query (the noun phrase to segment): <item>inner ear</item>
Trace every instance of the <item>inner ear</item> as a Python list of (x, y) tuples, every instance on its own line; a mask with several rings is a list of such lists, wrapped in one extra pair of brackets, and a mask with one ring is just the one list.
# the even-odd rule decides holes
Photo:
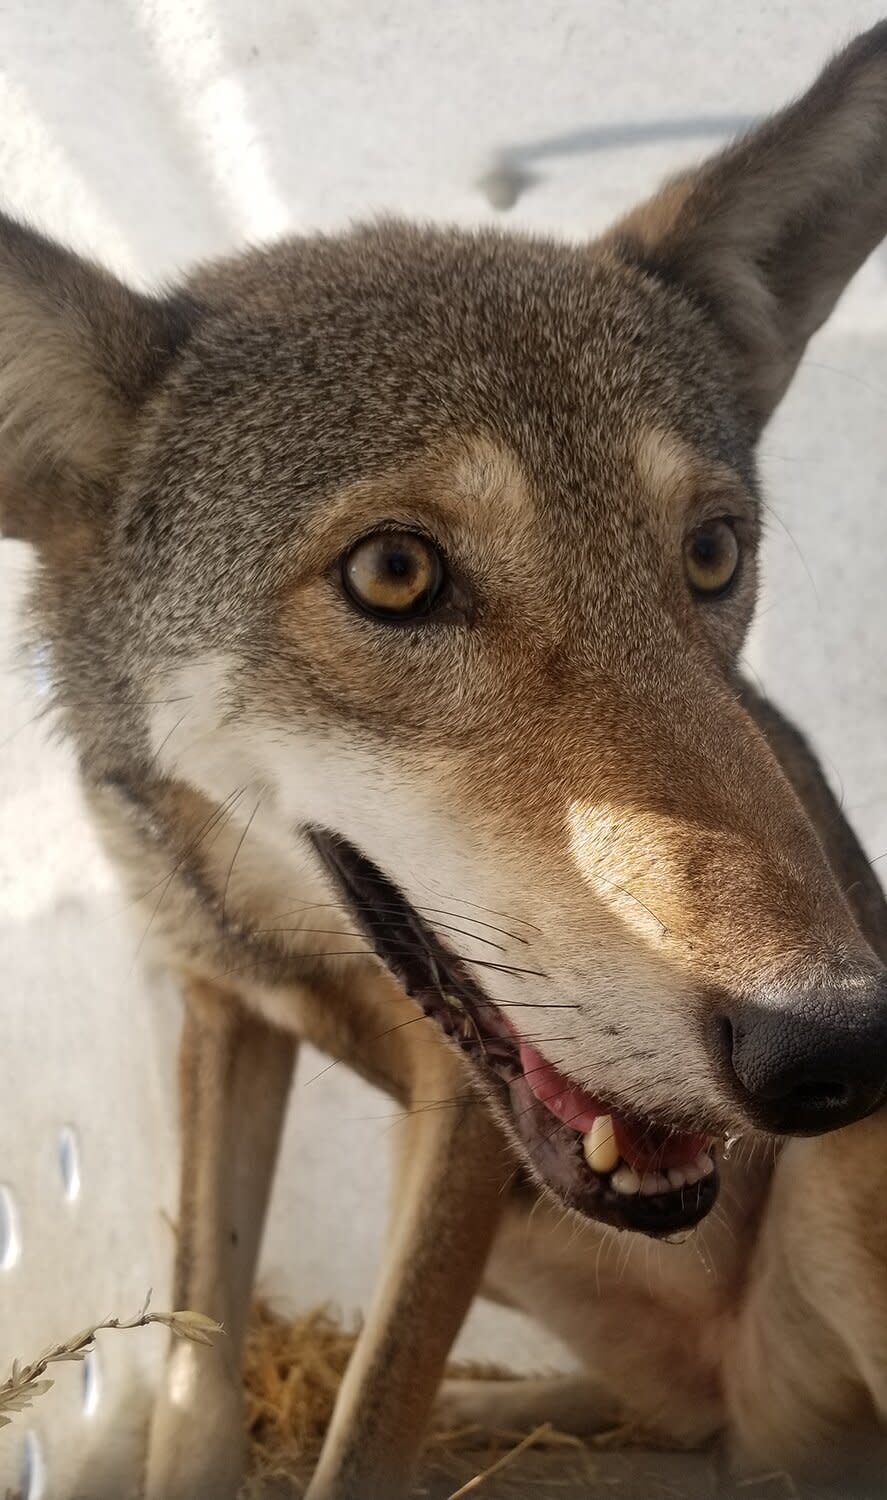
[(183, 296), (151, 296), (133, 290), (106, 271), (30, 229), (0, 216), (0, 520), (3, 532), (40, 545), (60, 530), (94, 525), (111, 488), (144, 401), (188, 336), (197, 309)]
[(655, 198), (626, 217), (607, 238), (623, 255), (682, 288), (709, 311), (728, 337), (736, 358), (738, 392), (756, 426), (762, 427), (785, 392), (810, 337), (830, 313), (850, 278), (887, 232), (887, 21), (855, 40), (829, 64), (807, 93), (698, 169), (676, 178)]

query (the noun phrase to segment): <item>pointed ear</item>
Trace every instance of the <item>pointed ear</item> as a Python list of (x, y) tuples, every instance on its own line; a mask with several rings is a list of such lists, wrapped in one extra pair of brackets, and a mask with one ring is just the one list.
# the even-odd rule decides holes
[(739, 384), (754, 421), (763, 426), (791, 380), (809, 338), (826, 319), (852, 275), (887, 232), (887, 21), (858, 38), (833, 60), (805, 95), (696, 170), (672, 181), (661, 194), (626, 217), (607, 238), (621, 253), (685, 288), (709, 309), (736, 351)]
[(130, 290), (110, 274), (0, 214), (0, 531), (39, 545), (68, 528), (96, 525), (107, 507), (109, 491), (143, 401), (187, 335), (193, 313), (184, 299), (157, 299)]

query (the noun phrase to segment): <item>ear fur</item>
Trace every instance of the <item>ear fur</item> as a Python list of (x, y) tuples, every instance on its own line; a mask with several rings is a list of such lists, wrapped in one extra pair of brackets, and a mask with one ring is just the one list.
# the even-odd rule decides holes
[(132, 291), (107, 272), (26, 227), (0, 215), (0, 530), (40, 545), (48, 533), (97, 513), (117, 468), (139, 407), (187, 334), (192, 313), (184, 299), (156, 298)]
[(807, 93), (700, 167), (675, 179), (656, 197), (627, 216), (607, 237), (623, 254), (686, 289), (708, 308), (728, 337), (736, 355), (738, 386), (754, 423), (762, 427), (787, 388), (810, 337), (827, 318), (850, 278), (887, 232), (887, 20), (857, 38), (827, 66)]

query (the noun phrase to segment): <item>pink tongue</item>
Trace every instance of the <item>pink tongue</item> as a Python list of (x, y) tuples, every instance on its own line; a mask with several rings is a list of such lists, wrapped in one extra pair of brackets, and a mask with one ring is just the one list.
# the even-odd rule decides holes
[(690, 1164), (708, 1144), (708, 1138), (701, 1135), (683, 1135), (664, 1131), (641, 1120), (629, 1119), (617, 1113), (567, 1079), (531, 1045), (520, 1042), (520, 1057), (525, 1076), (533, 1093), (558, 1120), (581, 1134), (587, 1133), (598, 1116), (611, 1114), (616, 1144), (623, 1159), (638, 1170), (661, 1170)]
[(610, 1112), (605, 1105), (570, 1082), (530, 1044), (520, 1042), (520, 1060), (527, 1080), (535, 1096), (563, 1123), (582, 1134), (590, 1130), (596, 1117)]

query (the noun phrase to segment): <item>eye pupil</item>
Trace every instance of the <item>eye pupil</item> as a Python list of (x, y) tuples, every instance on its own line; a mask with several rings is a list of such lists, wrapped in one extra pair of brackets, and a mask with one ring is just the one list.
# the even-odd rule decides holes
[(364, 613), (390, 620), (416, 618), (429, 612), (443, 586), (444, 570), (440, 555), (434, 546), (423, 537), (409, 533), (376, 533), (356, 544), (344, 558), (341, 565), (341, 579), (347, 595)]
[(740, 560), (740, 549), (735, 530), (727, 519), (717, 519), (703, 525), (690, 535), (685, 544), (685, 566), (688, 579), (694, 591), (699, 595), (712, 597), (725, 592), (735, 578)]

